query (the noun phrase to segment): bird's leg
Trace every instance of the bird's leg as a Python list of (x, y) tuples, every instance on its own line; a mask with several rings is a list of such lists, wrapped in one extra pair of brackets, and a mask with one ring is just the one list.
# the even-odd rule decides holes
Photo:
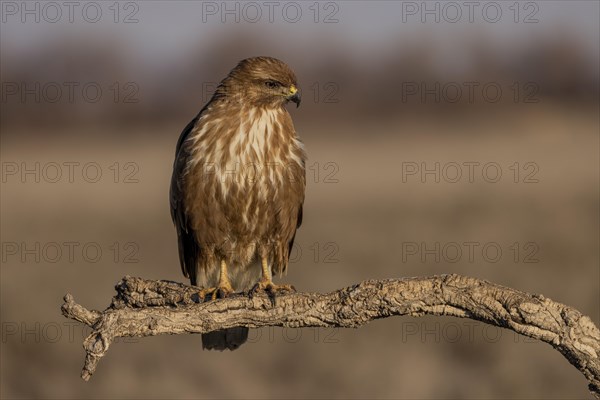
[(209, 295), (212, 301), (218, 298), (224, 298), (235, 292), (231, 284), (228, 276), (227, 267), (225, 260), (221, 260), (219, 279), (218, 287), (202, 289), (199, 294), (200, 299), (204, 299)]
[(271, 274), (268, 267), (268, 263), (266, 257), (262, 257), (262, 273), (261, 278), (257, 284), (251, 289), (251, 294), (253, 294), (260, 290), (265, 291), (269, 294), (273, 295), (277, 293), (295, 292), (295, 288), (291, 285), (275, 285), (272, 281)]

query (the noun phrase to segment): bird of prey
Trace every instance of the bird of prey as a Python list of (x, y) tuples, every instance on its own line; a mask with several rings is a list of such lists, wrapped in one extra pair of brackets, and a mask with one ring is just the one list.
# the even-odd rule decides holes
[[(200, 297), (204, 299), (224, 297), (234, 292), (264, 290), (270, 294), (293, 289), (288, 285), (274, 285), (272, 275), (286, 271), (296, 231), (301, 224), (305, 191), (305, 152), (285, 105), (290, 101), (300, 105), (300, 95), (295, 74), (283, 61), (269, 57), (255, 57), (243, 60), (221, 81), (211, 99), (191, 122), (185, 127), (178, 140), (170, 189), (171, 216), (177, 231), (180, 264), (184, 275), (190, 279), (191, 284), (201, 286)], [(208, 349), (236, 349), (247, 340), (248, 330), (245, 326), (202, 334), (203, 348)]]

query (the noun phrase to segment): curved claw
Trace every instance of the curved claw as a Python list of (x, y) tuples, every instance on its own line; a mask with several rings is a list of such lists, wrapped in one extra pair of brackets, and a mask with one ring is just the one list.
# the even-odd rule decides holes
[(261, 280), (255, 284), (248, 294), (252, 297), (258, 293), (259, 291), (263, 291), (267, 293), (271, 297), (278, 295), (296, 292), (295, 286), (284, 284), (286, 285), (276, 285), (271, 281)]
[[(206, 288), (199, 291), (198, 296), (202, 301), (212, 301), (225, 298), (234, 293), (233, 287), (229, 286), (220, 286), (218, 287)], [(209, 299), (207, 300), (207, 296)]]

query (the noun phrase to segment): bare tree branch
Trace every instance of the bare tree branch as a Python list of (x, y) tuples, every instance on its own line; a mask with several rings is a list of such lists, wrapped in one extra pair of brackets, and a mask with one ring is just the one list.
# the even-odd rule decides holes
[(92, 327), (93, 331), (84, 341), (86, 357), (81, 377), (88, 381), (115, 337), (140, 337), (164, 334), (201, 333), (238, 326), (254, 328), (266, 326), (297, 327), (333, 327), (356, 328), (375, 319), (398, 315), (419, 316), (428, 314), (469, 318), (512, 330), (520, 334), (549, 343), (589, 380), (589, 389), (596, 398), (600, 398), (600, 332), (591, 319), (574, 309), (539, 295), (530, 294), (474, 278), (455, 275), (437, 276), (396, 280), (371, 280), (326, 294), (308, 293), (295, 293), (278, 296), (274, 302), (266, 295), (257, 295), (251, 298), (242, 294), (215, 301), (199, 302), (198, 288), (170, 281), (155, 281), (125, 276), (116, 286), (117, 294), (108, 308), (102, 312), (88, 310), (74, 302), (72, 294), (65, 295), (62, 314)]

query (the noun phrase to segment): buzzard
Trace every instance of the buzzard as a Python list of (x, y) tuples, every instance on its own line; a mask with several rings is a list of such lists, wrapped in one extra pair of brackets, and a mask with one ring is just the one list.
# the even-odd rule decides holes
[[(177, 232), (180, 264), (184, 275), (190, 279), (191, 284), (203, 287), (200, 295), (202, 299), (224, 297), (234, 292), (264, 290), (271, 294), (292, 289), (290, 285), (275, 285), (272, 281), (273, 274), (286, 272), (296, 231), (302, 221), (302, 211), (305, 189), (305, 152), (285, 105), (290, 101), (300, 105), (300, 95), (295, 74), (283, 61), (269, 57), (255, 57), (243, 60), (221, 81), (211, 99), (181, 133), (177, 145), (170, 190), (171, 215)], [(248, 330), (245, 326), (202, 334), (203, 347), (207, 349), (234, 350), (247, 340)]]

